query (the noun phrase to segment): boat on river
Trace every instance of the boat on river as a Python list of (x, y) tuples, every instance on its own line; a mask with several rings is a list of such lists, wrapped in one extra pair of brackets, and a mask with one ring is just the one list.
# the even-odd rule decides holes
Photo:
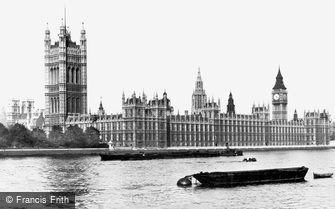
[(244, 157), (243, 162), (256, 162), (257, 161), (256, 158), (245, 158)]
[(308, 169), (307, 167), (301, 166), (303, 167), (281, 168), (272, 169), (254, 170), (237, 171), (219, 172), (202, 172), (191, 175), (202, 184), (200, 186), (209, 187), (230, 187), (243, 185), (256, 184), (278, 183), (291, 182), (299, 182), (303, 181)]
[(333, 173), (313, 173), (314, 179), (319, 178), (331, 178), (333, 175)]
[(203, 149), (205, 148), (195, 149), (181, 148), (179, 149), (143, 149), (121, 150), (111, 150), (104, 153), (100, 154), (102, 161), (113, 160), (141, 160), (162, 159), (185, 158), (211, 157), (228, 156), (242, 156), (243, 154), (242, 150), (226, 148), (227, 149), (219, 149), (213, 148)]

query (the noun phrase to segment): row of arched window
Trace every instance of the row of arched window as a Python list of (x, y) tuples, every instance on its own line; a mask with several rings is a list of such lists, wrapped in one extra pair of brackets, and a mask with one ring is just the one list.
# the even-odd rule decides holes
[[(68, 67), (66, 73), (66, 83), (80, 84), (81, 72), (79, 68), (72, 67)], [(58, 84), (59, 82), (59, 68), (57, 67), (51, 67), (49, 71), (49, 84), (51, 85)]]
[(50, 69), (49, 74), (49, 84), (53, 85), (59, 83), (59, 69), (58, 67), (54, 67)]
[(81, 109), (80, 98), (76, 97), (68, 97), (67, 100), (67, 112), (70, 113), (81, 113)]
[(78, 67), (77, 68), (71, 67), (73, 68), (69, 67), (68, 66), (66, 73), (66, 81), (67, 83), (80, 84), (80, 71)]
[(50, 112), (53, 113), (58, 113), (59, 111), (59, 97), (52, 97), (51, 99)]
[[(81, 113), (81, 109), (80, 98), (76, 97), (68, 97), (67, 100), (67, 112), (70, 113)], [(59, 113), (60, 105), (59, 101), (59, 97), (52, 97), (50, 100), (50, 113)]]

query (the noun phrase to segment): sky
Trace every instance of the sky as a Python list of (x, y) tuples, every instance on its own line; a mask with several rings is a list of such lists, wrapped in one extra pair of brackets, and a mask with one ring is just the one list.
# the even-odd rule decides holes
[(176, 111), (191, 110), (191, 99), (199, 66), (207, 96), (221, 99), (221, 108), (225, 113), (229, 92), (233, 94), (237, 113), (250, 114), (253, 104), (271, 104), (271, 93), (279, 65), (288, 91), (288, 104), (289, 118), (293, 118), (293, 113), (296, 108), (300, 117), (305, 110), (327, 109), (331, 115), (335, 114), (334, 78), (335, 60), (335, 3), (331, 1), (303, 1), (239, 0), (235, 1), (213, 0), (171, 0), (167, 1), (155, 0), (84, 1), (76, 0), (61, 1), (51, 0), (37, 0), (31, 1), (16, 0), (0, 2), (0, 38), (1, 42), (0, 49), (1, 64), (0, 69), (0, 107), (6, 106), (10, 98), (35, 99), (37, 108), (44, 108), (44, 34), (47, 22), (51, 33), (52, 42), (57, 40), (65, 5), (67, 23), (72, 35), (72, 40), (79, 42), (82, 21), (86, 30), (87, 41), (88, 77), (88, 108), (93, 112), (97, 111), (101, 97), (106, 113), (120, 113), (122, 92), (129, 97), (134, 91), (138, 94), (144, 91), (150, 99), (157, 92), (160, 98), (165, 89)]

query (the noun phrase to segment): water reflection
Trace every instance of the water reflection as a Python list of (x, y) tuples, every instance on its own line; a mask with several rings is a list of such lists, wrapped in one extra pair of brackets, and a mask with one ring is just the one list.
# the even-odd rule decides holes
[(99, 189), (94, 186), (96, 179), (99, 179), (99, 174), (94, 168), (96, 163), (89, 158), (85, 157), (75, 157), (65, 156), (63, 157), (54, 157), (46, 159), (46, 166), (44, 167), (43, 174), (47, 180), (44, 187), (48, 192), (49, 190), (56, 191), (61, 191), (74, 192), (76, 196), (76, 208), (89, 208), (84, 205), (95, 205), (98, 194), (103, 193), (103, 190)]
[(44, 170), (46, 177), (49, 181), (47, 183), (46, 188), (50, 188), (54, 191), (68, 191), (75, 192), (75, 194), (79, 196), (82, 195), (90, 193), (90, 187), (92, 183), (91, 180), (93, 176), (97, 176), (98, 174), (92, 171), (87, 158), (83, 157), (74, 157), (76, 158), (66, 156), (64, 157), (48, 158)]

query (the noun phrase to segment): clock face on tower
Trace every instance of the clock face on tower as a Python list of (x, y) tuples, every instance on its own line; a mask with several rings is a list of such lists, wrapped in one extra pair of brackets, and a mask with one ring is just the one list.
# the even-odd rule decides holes
[(279, 94), (274, 94), (273, 99), (277, 101), (279, 98)]

